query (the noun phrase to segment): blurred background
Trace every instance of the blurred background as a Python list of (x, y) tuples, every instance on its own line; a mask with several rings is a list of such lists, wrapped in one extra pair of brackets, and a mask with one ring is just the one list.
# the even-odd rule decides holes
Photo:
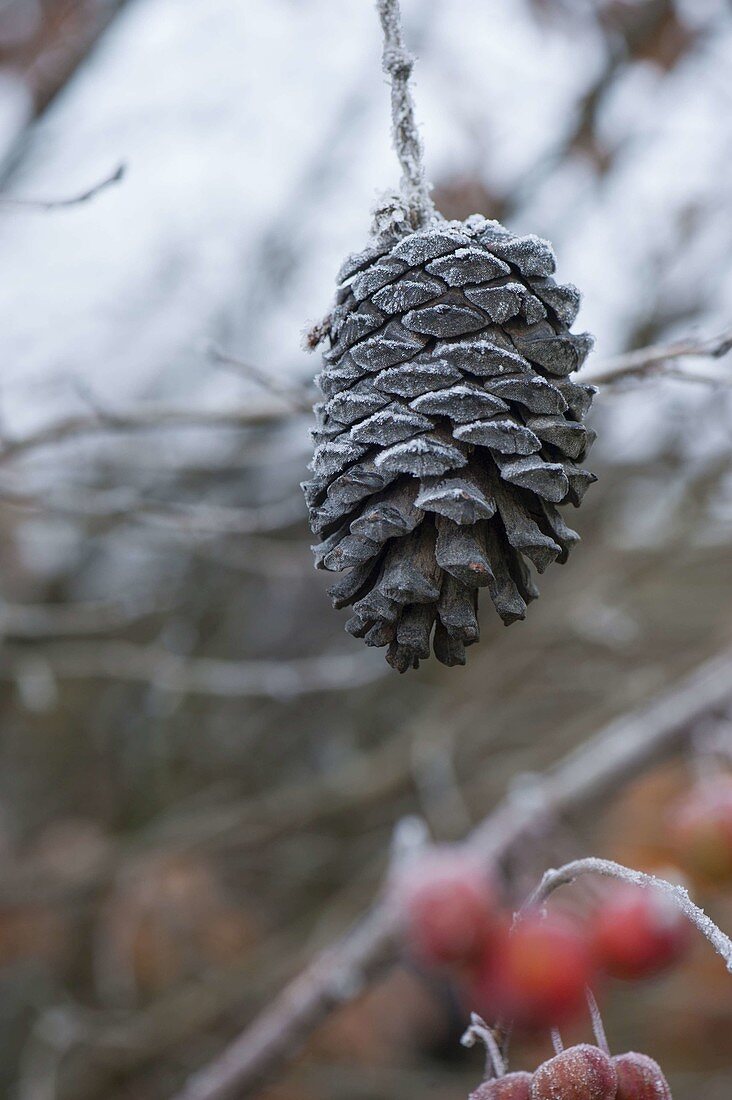
[[(653, 377), (610, 388), (595, 400), (593, 468), (601, 477), (573, 522), (583, 539), (566, 570), (549, 570), (526, 621), (506, 630), (485, 606), (482, 639), (463, 670), (428, 664), (402, 678), (344, 630), (313, 567), (299, 483), (307, 474), (309, 416), (301, 410), (317, 361), (300, 350), (302, 331), (327, 312), (340, 259), (364, 243), (377, 194), (397, 184), (377, 21), (371, 0), (0, 0), (0, 1094), (21, 1100), (163, 1100), (234, 1035), (318, 946), (328, 943), (370, 900), (383, 874), (395, 822), (417, 812), (441, 840), (462, 837), (520, 775), (543, 769), (610, 719), (650, 697), (732, 639), (732, 361), (690, 361), (685, 379)], [(419, 57), (416, 94), (436, 204), (451, 219), (478, 212), (553, 241), (561, 277), (584, 288), (582, 324), (598, 337), (586, 378), (612, 355), (662, 341), (718, 335), (732, 324), (732, 8), (727, 0), (403, 0), (406, 40)], [(329, 1022), (269, 1096), (276, 1100), (460, 1099), (478, 1082), (480, 1058), (458, 1047), (466, 1013), (451, 991), (406, 962)], [(656, 983), (606, 990), (607, 1027), (615, 1050), (642, 1049), (663, 1062), (677, 1100), (728, 1098), (732, 1081), (732, 982), (703, 943), (683, 967)], [(663, 808), (688, 777), (681, 760), (641, 779), (591, 820), (566, 823), (537, 838), (514, 871), (517, 896), (553, 861), (595, 851), (647, 868), (666, 865)], [(50, 210), (7, 200), (62, 200), (81, 192), (125, 161), (127, 176), (86, 203)], [(732, 929), (732, 893), (702, 898), (726, 930)]]

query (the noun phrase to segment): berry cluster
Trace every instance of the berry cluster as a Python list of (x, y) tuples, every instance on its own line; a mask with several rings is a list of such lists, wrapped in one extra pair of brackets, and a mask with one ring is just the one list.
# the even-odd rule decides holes
[(465, 994), (466, 1003), (488, 1019), (509, 1019), (523, 1028), (539, 1029), (559, 1025), (583, 1010), (587, 988), (605, 975), (628, 980), (638, 980), (656, 975), (679, 961), (689, 946), (691, 929), (685, 917), (661, 891), (623, 883), (612, 884), (597, 909), (580, 919), (553, 912), (528, 911), (517, 923), (500, 901), (498, 889), (479, 862), (467, 854), (434, 847), (412, 861), (395, 882), (395, 897), (401, 917), (405, 946), (424, 965), (449, 971)]
[(611, 1057), (598, 1047), (581, 1043), (564, 1051), (545, 1062), (532, 1074), (525, 1072), (510, 1073), (484, 1082), (471, 1095), (470, 1100), (671, 1100), (671, 1093), (667, 1082), (658, 1064), (646, 1055), (633, 1052)]

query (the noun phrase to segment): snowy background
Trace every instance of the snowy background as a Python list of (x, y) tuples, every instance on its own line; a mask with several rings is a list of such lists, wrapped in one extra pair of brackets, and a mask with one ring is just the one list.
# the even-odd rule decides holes
[[(371, 893), (394, 820), (415, 808), (448, 836), (485, 812), (511, 772), (538, 767), (731, 637), (731, 360), (685, 362), (703, 381), (646, 380), (597, 398), (595, 466), (602, 476), (577, 524), (586, 542), (562, 577), (546, 576), (536, 616), (509, 637), (491, 625), (467, 672), (426, 669), (403, 683), (345, 633), (311, 570), (298, 486), (307, 460), (307, 417), (287, 416), (271, 427), (130, 432), (115, 430), (114, 414), (152, 407), (233, 411), (274, 400), (249, 374), (213, 361), (212, 344), (288, 386), (307, 382), (317, 365), (301, 348), (301, 332), (327, 312), (340, 259), (364, 242), (376, 196), (397, 183), (377, 20), (367, 0), (0, 0), (0, 198), (70, 198), (125, 162), (126, 178), (87, 203), (48, 211), (0, 201), (0, 672), (3, 682), (0, 752), (0, 1085), (19, 1100), (158, 1100), (241, 1026), (308, 946), (328, 938)], [(439, 207), (451, 218), (477, 211), (553, 241), (561, 276), (584, 289), (581, 324), (598, 337), (587, 378), (616, 353), (682, 337), (714, 337), (732, 326), (732, 11), (727, 0), (403, 0), (406, 40), (419, 57), (416, 93), (429, 173)], [(430, 1087), (444, 1100), (465, 1095), (466, 1067), (445, 1062), (455, 1020), (408, 974), (400, 994), (410, 1022), (393, 1042), (373, 1031), (384, 1004), (323, 1038), (294, 1087), (298, 1096), (371, 1097)], [(677, 1040), (708, 1009), (709, 1099), (729, 1095), (730, 1059), (714, 1030), (732, 1021), (732, 990), (711, 988), (694, 972), (682, 987), (648, 993), (650, 1006), (675, 998), (662, 1027), (619, 999), (617, 1028), (643, 1027), (647, 1047), (671, 1052), (674, 1096), (697, 1096), (702, 1055)], [(96, 415), (108, 430), (5, 451), (70, 418)], [(321, 806), (339, 776), (355, 784), (355, 824), (346, 801)], [(215, 1008), (181, 1008), (191, 982), (201, 983)], [(389, 765), (376, 779), (366, 767), (373, 753)], [(190, 908), (184, 929), (169, 914)], [(359, 1092), (357, 1065), (372, 1074)], [(185, 662), (166, 671), (165, 654)]]

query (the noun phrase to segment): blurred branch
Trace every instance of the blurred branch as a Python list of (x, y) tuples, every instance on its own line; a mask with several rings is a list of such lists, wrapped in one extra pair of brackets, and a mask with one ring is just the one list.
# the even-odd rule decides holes
[[(661, 40), (670, 41), (670, 36), (663, 31), (679, 23), (674, 0), (647, 0), (643, 3), (623, 5), (620, 17), (621, 5), (593, 5), (589, 10), (597, 21), (605, 52), (604, 59), (576, 103), (574, 114), (559, 142), (536, 161), (504, 200), (501, 217), (504, 221), (526, 207), (550, 174), (576, 157), (593, 166), (598, 176), (605, 176), (610, 173), (627, 139), (611, 143), (599, 125), (608, 99), (612, 95), (624, 73), (633, 65), (646, 60)], [(662, 68), (666, 74), (694, 50), (703, 31), (687, 29), (677, 36), (677, 55), (667, 58)], [(616, 18), (610, 17), (611, 27), (602, 28), (613, 6)], [(552, 0), (546, 9), (556, 11), (556, 3)], [(581, 4), (584, 14), (589, 6)]]
[[(310, 412), (312, 401), (305, 388), (280, 384), (259, 368), (212, 348), (211, 355), (219, 362), (233, 365), (289, 406), (250, 403), (228, 409), (197, 409), (151, 403), (125, 410), (103, 409), (96, 403), (91, 412), (67, 417), (44, 426), (20, 438), (0, 437), (0, 466), (36, 450), (95, 435), (192, 428), (221, 428), (242, 429), (273, 424), (285, 420), (293, 412)], [(674, 362), (689, 357), (720, 359), (732, 349), (732, 329), (715, 338), (682, 340), (668, 345), (653, 345), (611, 359), (596, 373), (587, 376), (589, 381), (607, 386), (638, 378), (661, 374), (699, 382), (719, 383), (723, 380), (674, 371)]]
[(92, 435), (187, 428), (248, 428), (280, 422), (291, 415), (291, 411), (279, 404), (259, 404), (249, 401), (246, 405), (225, 409), (201, 409), (180, 407), (151, 403), (125, 410), (103, 410), (96, 407), (93, 412), (66, 417), (19, 438), (5, 437), (0, 440), (0, 465), (35, 450)]
[(674, 365), (678, 360), (691, 357), (699, 358), (720, 359), (732, 351), (732, 328), (716, 338), (689, 338), (666, 345), (654, 345), (633, 351), (608, 360), (600, 371), (588, 376), (588, 381), (606, 386), (634, 379), (661, 374), (685, 380), (720, 384), (724, 380), (700, 376), (675, 370)]
[(237, 534), (241, 535), (262, 533), (275, 530), (281, 530), (303, 520), (304, 516), (304, 503), (300, 492), (283, 500), (247, 508), (197, 504), (159, 505), (143, 502), (134, 517), (151, 526), (163, 529), (171, 529), (196, 534)]
[(22, 68), (24, 78), (29, 85), (33, 95), (36, 116), (40, 115), (74, 76), (77, 70), (124, 6), (127, 0), (75, 0), (62, 8), (58, 5), (45, 5), (44, 21), (47, 27), (41, 37), (38, 50), (34, 50)]
[(208, 351), (213, 361), (221, 365), (234, 368), (237, 373), (253, 381), (260, 386), (287, 402), (295, 411), (311, 413), (315, 397), (309, 393), (305, 386), (294, 386), (279, 381), (270, 374), (251, 364), (227, 353), (213, 344)]
[(303, 520), (305, 507), (302, 495), (298, 493), (279, 501), (248, 507), (149, 500), (139, 493), (127, 488), (93, 492), (86, 489), (74, 495), (56, 489), (51, 498), (0, 489), (0, 504), (20, 510), (80, 519), (86, 517), (135, 522), (160, 530), (192, 535), (250, 535), (282, 530)]
[[(376, 749), (345, 760), (309, 778), (291, 778), (262, 794), (222, 801), (220, 789), (214, 786), (209, 797), (187, 808), (178, 807), (109, 847), (108, 857), (83, 875), (70, 878), (49, 873), (48, 867), (30, 858), (4, 864), (0, 884), (0, 906), (69, 902), (84, 896), (98, 895), (113, 879), (123, 877), (141, 856), (145, 858), (204, 849), (210, 854), (235, 850), (239, 858), (242, 851), (255, 847), (270, 851), (278, 839), (353, 812), (364, 814), (390, 796), (402, 794), (410, 785), (410, 754), (401, 728)], [(444, 712), (436, 713), (435, 725), (444, 721)], [(420, 715), (420, 725), (426, 720)]]
[[(117, 680), (147, 684), (163, 691), (183, 694), (233, 698), (254, 697), (285, 699), (324, 691), (347, 690), (367, 684), (382, 677), (381, 663), (358, 657), (327, 653), (319, 657), (287, 660), (238, 661), (203, 657), (187, 657), (169, 652), (156, 645), (139, 645), (123, 641), (65, 642), (36, 647), (26, 652), (36, 665), (44, 665), (51, 677), (64, 680), (85, 679)], [(6, 664), (0, 671), (0, 677), (10, 681), (22, 675), (25, 653), (18, 647), (6, 646)]]
[(51, 604), (19, 605), (0, 603), (0, 641), (6, 638), (17, 639), (47, 638), (62, 635), (81, 635), (102, 633), (127, 626), (163, 609), (163, 602), (152, 600), (146, 605), (99, 601), (73, 604)]
[(253, 952), (249, 949), (211, 970), (204, 984), (198, 976), (183, 982), (135, 1013), (106, 1013), (69, 1002), (40, 1012), (27, 1038), (17, 1082), (17, 1100), (92, 1100), (93, 1096), (108, 1099), (117, 1094), (114, 1085), (119, 1077), (152, 1067), (164, 1055), (215, 1025), (223, 1013), (239, 1010), (272, 988), (272, 977), (282, 970), (282, 961), (293, 951), (293, 936), (301, 940), (303, 933), (297, 925), (288, 924), (287, 929), (273, 934)]
[(59, 199), (45, 200), (8, 196), (0, 193), (0, 206), (8, 206), (47, 211), (81, 205), (93, 199), (106, 189), (118, 183), (124, 178), (127, 169), (125, 163), (120, 163), (116, 169), (109, 175), (89, 188), (74, 196)]
[[(614, 792), (630, 777), (660, 759), (690, 735), (696, 722), (714, 712), (732, 698), (732, 651), (727, 651), (702, 665), (681, 682), (638, 711), (621, 716), (520, 794), (504, 799), (463, 843), (491, 866), (511, 852), (518, 843), (547, 819), (597, 805), (597, 800)], [(222, 1055), (192, 1077), (175, 1100), (223, 1100), (248, 1095), (268, 1076), (293, 1059), (313, 1030), (337, 1007), (357, 995), (393, 954), (399, 915), (382, 898), (337, 942), (319, 955)]]
[(280, 538), (255, 534), (250, 537), (234, 541), (208, 540), (200, 542), (192, 548), (197, 557), (232, 571), (276, 578), (301, 578), (312, 571), (312, 555), (304, 541), (284, 540)]

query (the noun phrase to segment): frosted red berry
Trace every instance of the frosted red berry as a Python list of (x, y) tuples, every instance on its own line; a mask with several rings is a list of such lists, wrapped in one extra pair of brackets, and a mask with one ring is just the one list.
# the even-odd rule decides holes
[(521, 1071), (507, 1074), (503, 1077), (484, 1082), (470, 1096), (469, 1100), (530, 1100), (530, 1091), (533, 1075), (527, 1072)]
[(691, 927), (687, 919), (671, 899), (661, 891), (622, 883), (611, 890), (590, 922), (590, 934), (599, 965), (611, 976), (627, 980), (648, 978), (663, 971), (682, 959), (691, 941)]
[(616, 1056), (613, 1060), (618, 1080), (616, 1100), (672, 1100), (670, 1088), (658, 1064), (647, 1055), (632, 1052)]
[(716, 885), (728, 885), (732, 880), (732, 775), (723, 774), (699, 782), (674, 807), (669, 816), (669, 823), (677, 857), (684, 868), (696, 876)]
[(616, 1070), (610, 1057), (597, 1047), (586, 1044), (581, 1044), (568, 1049), (542, 1064), (534, 1075), (530, 1091), (530, 1100), (616, 1100), (617, 1078)]
[(487, 1018), (505, 1017), (524, 1027), (550, 1027), (566, 1020), (585, 1008), (585, 988), (592, 980), (595, 970), (593, 954), (585, 931), (573, 922), (559, 915), (531, 913), (521, 919), (512, 931), (506, 931), (504, 941), (484, 961), (471, 992), (478, 1011)]
[(499, 922), (495, 890), (491, 880), (479, 863), (468, 856), (450, 850), (433, 849), (415, 861), (399, 878), (395, 886), (396, 900), (401, 912), (404, 937), (410, 950), (425, 962), (435, 965), (460, 965), (474, 963), (484, 955), (497, 931)]

